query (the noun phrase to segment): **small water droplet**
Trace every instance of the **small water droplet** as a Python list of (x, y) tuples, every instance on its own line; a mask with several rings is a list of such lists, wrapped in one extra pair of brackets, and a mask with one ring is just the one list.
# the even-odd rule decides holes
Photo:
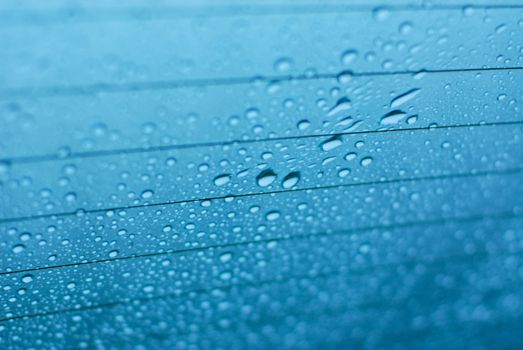
[(341, 178), (348, 176), (350, 173), (350, 169), (342, 169), (338, 172), (338, 176)]
[(357, 155), (358, 154), (354, 152), (350, 152), (345, 155), (344, 159), (348, 161), (352, 161), (352, 160), (356, 159)]
[(406, 21), (406, 22), (401, 23), (399, 28), (399, 32), (404, 35), (405, 35), (409, 34), (412, 30), (413, 28), (413, 24), (410, 22)]
[(0, 160), (0, 175), (7, 174), (8, 170), (9, 171), (11, 163), (8, 161), (6, 161)]
[(372, 163), (373, 159), (372, 157), (364, 157), (363, 159), (362, 157), (360, 164), (363, 166), (368, 166)]
[(142, 192), (141, 196), (143, 199), (147, 199), (152, 197), (153, 195), (153, 191), (151, 190), (146, 190)]
[(18, 254), (24, 251), (25, 250), (25, 246), (21, 244), (16, 244), (18, 245), (13, 246), (12, 251), (13, 253)]
[(345, 65), (348, 65), (354, 62), (356, 59), (358, 55), (358, 53), (356, 50), (350, 49), (351, 50), (346, 50), (341, 56), (341, 63)]
[(299, 130), (303, 130), (307, 129), (310, 125), (311, 124), (308, 120), (304, 119), (298, 122), (297, 127)]
[(266, 219), (269, 221), (273, 221), (279, 218), (280, 217), (280, 213), (277, 211), (272, 211), (268, 213), (267, 212)]
[(340, 72), (337, 77), (338, 82), (342, 84), (348, 84), (353, 78), (354, 74), (352, 71), (348, 70), (343, 70), (345, 71)]
[(274, 68), (276, 72), (280, 73), (284, 73), (289, 71), (291, 68), (293, 63), (292, 59), (291, 59), (287, 57), (283, 57), (278, 59), (277, 59), (274, 64)]
[(390, 11), (387, 8), (383, 7), (378, 7), (373, 10), (373, 16), (375, 20), (379, 21), (383, 21), (387, 19), (390, 15)]
[(22, 277), (22, 282), (25, 283), (29, 283), (33, 281), (33, 276), (29, 274), (30, 275), (26, 275)]
[(155, 288), (153, 288), (155, 287), (151, 285), (147, 285), (143, 287), (143, 291), (147, 293), (149, 293), (153, 292)]
[(232, 258), (232, 253), (228, 252), (224, 252), (226, 253), (222, 253), (219, 258), (222, 263), (225, 263), (231, 260)]

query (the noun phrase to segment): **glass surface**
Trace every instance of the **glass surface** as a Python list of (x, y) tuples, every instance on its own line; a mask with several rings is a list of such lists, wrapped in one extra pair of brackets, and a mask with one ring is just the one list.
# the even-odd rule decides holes
[(378, 1), (299, 0), (295, 1), (99, 1), (1, 1), (0, 7), (0, 349), (295, 349), (386, 348), (479, 349), (520, 347), (523, 321), (523, 2), (498, 0)]

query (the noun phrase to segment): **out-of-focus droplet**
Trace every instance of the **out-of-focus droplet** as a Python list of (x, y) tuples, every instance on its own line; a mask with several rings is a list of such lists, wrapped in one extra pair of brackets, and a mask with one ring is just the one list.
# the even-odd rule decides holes
[(373, 15), (374, 19), (378, 21), (383, 21), (390, 17), (390, 12), (387, 8), (383, 7), (378, 7), (373, 10)]
[(269, 221), (273, 221), (279, 218), (280, 217), (280, 213), (277, 211), (272, 211), (268, 213), (267, 212), (266, 219)]
[(274, 70), (279, 73), (284, 73), (289, 71), (292, 67), (293, 62), (291, 58), (286, 57), (282, 57), (278, 59), (277, 59), (274, 64)]
[(349, 70), (345, 70), (341, 72), (340, 72), (337, 77), (338, 82), (342, 84), (348, 84), (353, 79), (354, 75), (355, 74), (351, 71)]
[(356, 50), (350, 49), (351, 50), (347, 50), (341, 54), (341, 63), (345, 65), (349, 65), (355, 61), (358, 56), (358, 52)]
[(219, 258), (222, 263), (225, 263), (231, 260), (232, 258), (232, 253), (228, 252), (224, 252), (226, 253), (222, 253)]
[(13, 253), (18, 254), (24, 251), (25, 250), (25, 246), (22, 244), (18, 244), (14, 246), (13, 247), (12, 249)]

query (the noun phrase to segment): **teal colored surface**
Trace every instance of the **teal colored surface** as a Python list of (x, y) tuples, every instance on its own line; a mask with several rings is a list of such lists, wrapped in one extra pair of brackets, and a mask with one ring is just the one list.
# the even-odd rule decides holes
[(320, 1), (161, 1), (24, 1), (2, 1), (0, 8), (0, 349), (345, 349), (462, 349), (519, 348), (523, 325), (523, 3), (516, 1)]

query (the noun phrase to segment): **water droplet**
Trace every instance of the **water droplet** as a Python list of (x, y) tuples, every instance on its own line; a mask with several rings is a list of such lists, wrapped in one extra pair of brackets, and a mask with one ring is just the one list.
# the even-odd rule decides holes
[(320, 146), (323, 151), (329, 151), (334, 149), (338, 147), (342, 144), (342, 140), (341, 137), (337, 136), (334, 136), (323, 142), (322, 142)]
[(239, 124), (240, 122), (240, 118), (238, 116), (234, 115), (230, 117), (229, 116), (228, 123), (231, 126), (235, 126)]
[(305, 120), (300, 120), (297, 125), (297, 127), (299, 130), (303, 130), (307, 129), (310, 125), (311, 124), (308, 120), (304, 119)]
[(357, 155), (358, 154), (354, 152), (350, 152), (346, 154), (344, 158), (348, 161), (352, 161), (352, 160), (356, 159)]
[(351, 71), (349, 70), (345, 70), (341, 72), (340, 72), (337, 77), (338, 82), (342, 84), (346, 84), (350, 82), (352, 79), (354, 75), (355, 74)]
[(335, 105), (335, 106), (330, 109), (327, 114), (328, 118), (329, 117), (333, 116), (343, 111), (345, 111), (351, 108), (351, 104), (349, 99), (346, 97), (342, 97), (344, 98), (339, 99)]
[(214, 184), (217, 186), (222, 186), (230, 182), (231, 178), (231, 174), (222, 174), (214, 178)]
[(219, 277), (221, 278), (219, 279), (226, 281), (226, 280), (230, 280), (232, 277), (232, 273), (227, 271), (223, 271), (225, 272), (220, 273)]
[(338, 176), (341, 178), (348, 176), (350, 173), (350, 169), (342, 169), (338, 172)]
[(118, 250), (113, 250), (109, 252), (109, 257), (112, 258), (116, 257), (118, 254), (119, 253)]
[(151, 190), (146, 190), (142, 192), (141, 196), (143, 199), (147, 199), (152, 197), (153, 195), (153, 191)]
[(224, 252), (226, 253), (222, 253), (219, 258), (222, 263), (225, 263), (231, 260), (232, 258), (232, 253), (228, 252)]
[(412, 23), (407, 21), (400, 24), (399, 30), (401, 34), (405, 35), (409, 34), (412, 30), (413, 29), (413, 25)]
[(172, 157), (166, 159), (165, 164), (168, 166), (174, 166), (176, 163), (176, 159)]
[(418, 88), (414, 88), (394, 98), (391, 102), (390, 107), (394, 109), (398, 107), (411, 100), (417, 96), (421, 90)]
[(373, 159), (372, 157), (365, 157), (363, 158), (362, 158), (360, 163), (361, 163), (362, 166), (368, 166), (372, 163)]
[(291, 188), (297, 184), (299, 182), (300, 178), (300, 172), (292, 172), (285, 176), (282, 183), (283, 188), (287, 189)]
[(355, 50), (351, 49), (346, 51), (341, 55), (341, 63), (347, 65), (348, 65), (355, 61), (358, 55), (358, 52)]
[(33, 276), (31, 275), (26, 275), (22, 277), (22, 282), (25, 283), (29, 283), (33, 281)]
[(6, 174), (8, 172), (11, 163), (7, 161), (0, 160), (0, 175)]
[(386, 8), (382, 7), (378, 7), (373, 10), (373, 17), (378, 21), (383, 21), (387, 19), (390, 15), (390, 11)]
[(463, 14), (466, 16), (470, 16), (474, 14), (474, 12), (475, 12), (473, 7), (469, 5), (468, 5), (464, 7), (463, 8)]
[(277, 211), (272, 211), (268, 213), (267, 212), (266, 219), (269, 221), (273, 221), (279, 218), (280, 217), (280, 213)]
[(262, 187), (266, 187), (273, 183), (276, 180), (277, 176), (272, 169), (268, 169), (263, 171), (257, 176), (256, 181), (258, 185)]
[(398, 110), (393, 110), (385, 115), (381, 118), (380, 123), (382, 125), (392, 125), (396, 124), (405, 118), (407, 114), (405, 112)]
[(257, 118), (260, 114), (260, 111), (258, 109), (254, 108), (250, 108), (246, 110), (245, 115), (248, 119), (253, 119)]
[(65, 195), (65, 200), (68, 202), (74, 202), (76, 199), (76, 193), (72, 192), (70, 192)]
[(24, 251), (25, 250), (25, 246), (21, 244), (16, 244), (18, 245), (13, 246), (12, 251), (13, 253), (18, 254)]
[(279, 73), (283, 73), (288, 72), (291, 68), (293, 63), (292, 59), (291, 59), (287, 57), (282, 57), (275, 61), (274, 66), (275, 71)]
[(416, 123), (417, 119), (418, 119), (418, 115), (412, 115), (407, 118), (407, 124), (412, 124)]

